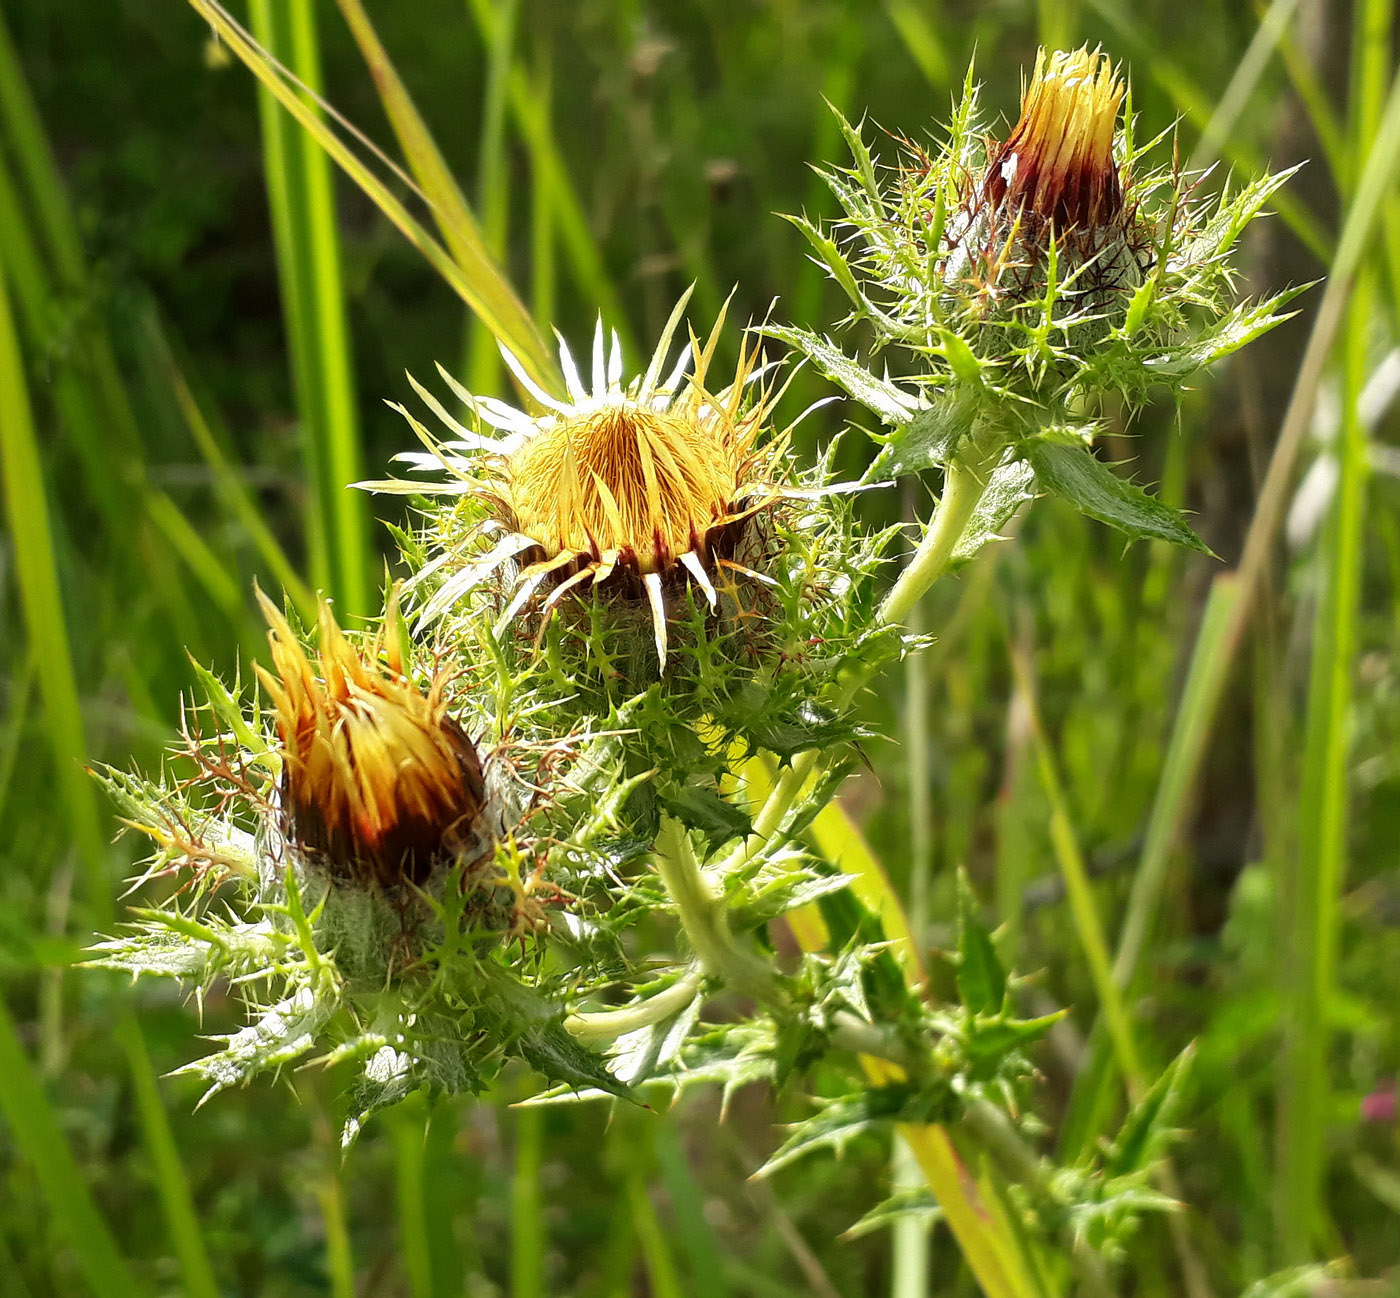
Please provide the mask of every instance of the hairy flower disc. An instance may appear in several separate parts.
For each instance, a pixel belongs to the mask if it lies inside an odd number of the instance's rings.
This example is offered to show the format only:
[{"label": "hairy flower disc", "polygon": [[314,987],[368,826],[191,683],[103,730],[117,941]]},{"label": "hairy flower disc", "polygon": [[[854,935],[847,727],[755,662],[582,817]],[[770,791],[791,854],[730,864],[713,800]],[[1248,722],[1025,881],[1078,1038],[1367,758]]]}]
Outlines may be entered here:
[{"label": "hairy flower disc", "polygon": [[260,594],[268,625],[274,673],[258,668],[259,677],[273,702],[283,761],[282,792],[285,836],[296,848],[317,860],[334,879],[364,883],[424,882],[437,864],[457,859],[477,860],[491,841],[483,826],[487,796],[481,762],[473,742],[446,713],[439,680],[425,696],[403,673],[398,650],[391,639],[383,667],[373,651],[364,655],[348,642],[325,602],[319,610],[319,657],[315,668],[282,614]]},{"label": "hairy flower disc", "polygon": [[447,469],[448,483],[362,483],[377,490],[474,495],[490,513],[482,532],[496,536],[487,554],[466,559],[427,600],[421,616],[428,622],[495,573],[508,573],[509,602],[497,625],[502,631],[541,590],[540,613],[548,617],[569,591],[603,584],[623,598],[645,595],[660,663],[666,660],[668,583],[693,581],[713,607],[717,602],[715,574],[724,570],[757,576],[739,560],[748,521],[796,492],[776,480],[786,435],[767,436],[764,422],[780,394],[758,381],[766,371],[753,347],[743,347],[733,378],[712,393],[707,379],[723,322],[723,313],[704,342],[692,336],[668,375],[663,377],[688,294],[676,306],[643,376],[624,386],[621,350],[615,333],[606,348],[601,321],[594,339],[591,384],[585,384],[567,347],[561,346],[560,360],[569,396],[562,401],[536,386],[508,352],[504,359],[544,413],[529,414],[493,399],[473,395],[442,371],[456,395],[495,436],[462,427],[422,387],[414,386],[456,438],[440,443],[406,413],[428,450],[398,456],[420,469]]},{"label": "hairy flower disc", "polygon": [[983,188],[984,201],[1032,223],[1036,228],[1047,227],[1061,234],[1095,229],[1115,224],[1123,215],[1123,190],[1113,152],[1114,132],[1125,88],[1105,54],[1082,47],[1072,52],[1039,50],[1030,84],[1023,92],[1020,117],[1008,139],[990,152]]},{"label": "hairy flower disc", "polygon": [[743,489],[744,457],[728,420],[617,405],[558,422],[523,445],[506,463],[508,500],[518,531],[538,542],[548,557],[568,551],[592,557],[611,552],[641,573],[664,572],[686,551],[704,551],[706,532],[726,517]]}]

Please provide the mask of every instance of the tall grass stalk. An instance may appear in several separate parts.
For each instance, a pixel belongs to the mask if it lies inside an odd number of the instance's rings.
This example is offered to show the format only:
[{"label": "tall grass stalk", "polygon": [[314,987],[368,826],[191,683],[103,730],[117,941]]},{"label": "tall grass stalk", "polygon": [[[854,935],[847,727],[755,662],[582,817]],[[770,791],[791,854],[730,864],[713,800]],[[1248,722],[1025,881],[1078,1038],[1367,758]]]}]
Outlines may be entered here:
[{"label": "tall grass stalk", "polygon": [[110,909],[104,870],[107,853],[93,789],[83,769],[88,752],[77,682],[75,677],[41,457],[4,271],[0,266],[0,465],[3,469],[4,506],[28,640],[36,652],[35,660],[54,770],[64,812],[70,822],[81,871],[87,882],[89,899],[99,913]]},{"label": "tall grass stalk", "polygon": [[23,1049],[8,1007],[0,996],[0,1114],[8,1126],[9,1138],[29,1163],[41,1187],[54,1231],[64,1240],[82,1277],[96,1298],[137,1298],[139,1291],[109,1227],[94,1202],[86,1180],[78,1166],[41,1083]]},{"label": "tall grass stalk", "polygon": [[544,1149],[544,1111],[533,1106],[515,1110],[516,1144],[515,1163],[511,1187],[511,1250],[510,1254],[511,1298],[545,1298],[545,1256],[547,1244],[544,1228],[544,1211],[542,1177]]},{"label": "tall grass stalk", "polygon": [[674,1210],[678,1250],[684,1257],[690,1280],[689,1294],[696,1298],[729,1298],[730,1290],[724,1271],[724,1252],[706,1216],[704,1191],[692,1173],[674,1121],[669,1119],[657,1124],[654,1138],[655,1154],[667,1195]]},{"label": "tall grass stalk", "polygon": [[190,1298],[219,1298],[220,1292],[203,1238],[188,1179],[162,1101],[147,1047],[135,1018],[127,1013],[118,1023],[117,1034],[127,1058],[144,1142],[151,1158],[153,1175],[160,1198],[169,1239],[180,1264],[183,1294]]},{"label": "tall grass stalk", "polygon": [[[503,265],[506,260],[510,199],[510,180],[506,157],[508,84],[514,61],[519,0],[502,0],[496,5],[494,32],[487,44],[487,63],[477,155],[477,204],[481,214],[483,239],[488,252]],[[497,339],[482,321],[468,320],[467,384],[472,392],[495,391],[502,371]]]},{"label": "tall grass stalk", "polygon": [[1063,880],[1078,943],[1087,963],[1099,1008],[1104,1020],[1131,1099],[1138,1099],[1146,1076],[1128,1012],[1119,988],[1112,975],[1108,945],[1086,863],[1058,765],[1041,720],[1036,687],[1029,663],[1013,646],[1011,653],[1013,668],[1027,706],[1030,731],[1043,790],[1050,805],[1049,831],[1052,849]]},{"label": "tall grass stalk", "polygon": [[[594,306],[619,334],[629,355],[639,355],[637,343],[599,245],[588,223],[577,189],[570,177],[551,125],[547,80],[516,59],[509,76],[509,99],[513,121],[526,149],[535,178],[536,199],[547,197],[546,211],[582,298]],[[487,46],[497,40],[502,17],[492,0],[469,0],[472,15]],[[536,315],[542,321],[549,319],[540,310],[536,291]]]},{"label": "tall grass stalk", "polygon": [[[1162,903],[1173,852],[1191,805],[1196,782],[1207,747],[1211,723],[1228,674],[1227,630],[1239,597],[1238,581],[1229,574],[1216,577],[1211,587],[1166,748],[1142,850],[1133,877],[1112,967],[1113,981],[1130,1004],[1135,997],[1135,986]],[[1067,1160],[1075,1159],[1105,1127],[1111,1080],[1107,1020],[1096,1021],[1060,1137],[1061,1157]]]},{"label": "tall grass stalk", "polygon": [[[433,169],[440,164],[453,190],[438,194],[423,186],[436,219],[447,220],[461,263],[428,232],[391,190],[324,119],[319,100],[311,100],[281,65],[215,0],[189,0],[194,8],[294,119],[346,173],[464,301],[484,319],[490,321],[493,331],[517,355],[532,378],[546,388],[557,388],[562,381],[550,349],[494,263],[474,248],[479,239],[476,223],[464,201],[458,206],[451,194],[457,189],[406,94],[385,102],[398,114],[396,128],[414,132],[412,162]],[[414,184],[399,167],[376,154],[398,180]],[[452,206],[444,218],[444,201]]]},{"label": "tall grass stalk", "polygon": [[1329,1117],[1329,1058],[1340,896],[1345,883],[1351,720],[1368,462],[1367,440],[1357,404],[1365,381],[1373,296],[1370,278],[1364,271],[1351,302],[1343,346],[1344,404],[1338,452],[1340,473],[1317,567],[1321,587],[1313,630],[1297,858],[1287,883],[1280,933],[1280,983],[1285,995],[1285,1049],[1280,1076],[1278,1214],[1280,1260],[1291,1263],[1307,1261],[1320,1237]]},{"label": "tall grass stalk", "polygon": [[[363,475],[335,202],[329,161],[313,139],[280,109],[274,95],[262,88],[258,96],[263,138],[265,171],[310,496],[307,529],[313,583],[333,593],[343,610],[353,616],[370,609],[367,515],[364,497],[348,488]],[[313,0],[251,0],[250,21],[260,41],[308,88],[318,91],[322,77]]]}]

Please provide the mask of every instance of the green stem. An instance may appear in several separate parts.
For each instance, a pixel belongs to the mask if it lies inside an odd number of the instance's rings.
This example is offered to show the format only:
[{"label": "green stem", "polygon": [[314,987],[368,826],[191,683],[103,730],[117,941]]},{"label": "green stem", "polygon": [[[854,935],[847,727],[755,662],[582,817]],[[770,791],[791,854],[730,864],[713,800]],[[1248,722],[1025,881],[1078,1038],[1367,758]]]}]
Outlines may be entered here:
[{"label": "green stem", "polygon": [[702,975],[693,969],[669,987],[636,1004],[612,1010],[573,1013],[565,1021],[565,1027],[576,1039],[588,1045],[615,1040],[629,1032],[663,1021],[679,1013],[689,1005],[700,992]]},{"label": "green stem", "polygon": [[737,991],[768,1003],[776,996],[775,973],[761,958],[738,943],[729,928],[722,892],[714,880],[701,868],[682,824],[671,817],[663,817],[654,855],[657,871],[674,905],[684,931],[705,971]]},{"label": "green stem", "polygon": [[876,618],[877,625],[892,625],[904,622],[920,598],[946,571],[986,488],[988,475],[1002,443],[979,443],[973,433],[973,445],[966,458],[954,461],[946,471],[944,492],[916,553],[879,608]]},{"label": "green stem", "polygon": [[[986,488],[989,473],[1003,444],[999,438],[980,438],[975,431],[969,438],[969,452],[946,468],[945,488],[917,551],[877,610],[876,626],[890,626],[904,621],[930,587],[946,573]],[[813,773],[829,759],[827,753],[812,748],[799,754],[780,776],[754,821],[752,832],[716,870],[722,877],[742,867],[776,832]],[[848,706],[867,679],[867,673],[854,673],[843,685],[837,702],[840,707]]]}]

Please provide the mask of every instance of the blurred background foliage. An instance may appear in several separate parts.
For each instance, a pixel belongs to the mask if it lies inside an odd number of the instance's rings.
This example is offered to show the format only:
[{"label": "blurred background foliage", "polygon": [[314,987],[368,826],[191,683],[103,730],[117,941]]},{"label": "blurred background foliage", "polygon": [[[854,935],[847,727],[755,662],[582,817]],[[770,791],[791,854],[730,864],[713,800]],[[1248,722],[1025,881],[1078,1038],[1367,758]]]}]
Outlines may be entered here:
[{"label": "blurred background foliage", "polygon": [[[1200,1043],[1175,1174],[1186,1209],[1178,1230],[1147,1228],[1129,1264],[1126,1293],[1396,1293],[1400,1284],[1400,1026],[1400,650],[1395,318],[1400,286],[1400,207],[1393,181],[1395,21],[1389,0],[957,2],[950,0],[418,0],[370,4],[371,18],[523,299],[541,325],[583,339],[601,307],[638,357],[690,280],[702,324],[737,283],[736,316],[828,325],[843,308],[779,212],[829,216],[829,196],[807,164],[843,161],[831,104],[917,139],[947,110],[973,51],[992,106],[1010,115],[1036,44],[1100,43],[1128,66],[1145,131],[1178,123],[1181,159],[1249,175],[1310,159],[1248,244],[1246,292],[1322,278],[1348,255],[1341,286],[1190,392],[1169,393],[1129,430],[1111,421],[1104,454],[1192,511],[1218,559],[1134,545],[1047,501],[923,610],[935,647],[871,691],[870,720],[899,742],[874,742],[845,802],[936,951],[950,944],[954,869],[966,865],[1032,1009],[1073,1008],[1041,1056],[1045,1147],[1069,1154],[1114,1128],[1124,1100],[1095,1019],[1105,962],[1127,998],[1141,1077]],[[82,761],[156,764],[194,679],[185,652],[229,675],[262,651],[251,587],[335,590],[343,609],[371,612],[401,505],[340,490],[405,446],[402,422],[383,405],[442,360],[481,391],[506,388],[492,340],[378,210],[287,126],[192,10],[171,1],[5,0],[0,46],[0,838],[0,1298],[95,1295],[839,1295],[975,1293],[948,1236],[925,1220],[840,1236],[890,1191],[890,1150],[875,1142],[750,1183],[802,1096],[743,1093],[720,1124],[716,1098],[669,1113],[510,1109],[528,1078],[479,1104],[406,1105],[376,1123],[342,1164],[334,1139],[334,1080],[313,1069],[216,1101],[196,1116],[192,1082],[156,1078],[186,1059],[201,1006],[70,969],[94,931],[111,928],[132,850],[79,768]],[[386,150],[394,138],[340,11],[308,0],[253,0],[253,29]],[[809,441],[868,417],[834,404],[804,424]],[[871,508],[924,510],[928,493],[910,488]],[[199,1031],[227,1031],[231,1015],[211,997]],[[791,412],[827,389],[805,374]]]}]

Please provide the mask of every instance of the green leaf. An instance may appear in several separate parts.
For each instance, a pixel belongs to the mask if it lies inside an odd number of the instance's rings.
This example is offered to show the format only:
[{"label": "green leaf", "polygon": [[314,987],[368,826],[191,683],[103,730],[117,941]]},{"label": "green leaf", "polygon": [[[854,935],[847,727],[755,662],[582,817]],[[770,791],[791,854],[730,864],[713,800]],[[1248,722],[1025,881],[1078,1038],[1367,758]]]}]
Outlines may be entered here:
[{"label": "green leaf", "polygon": [[842,1239],[851,1240],[894,1225],[902,1220],[911,1219],[925,1225],[932,1225],[941,1215],[941,1210],[931,1191],[927,1187],[901,1191],[884,1200],[866,1213],[842,1234]]},{"label": "green leaf", "polygon": [[1026,1020],[1006,1018],[974,1018],[969,1021],[966,1031],[965,1053],[975,1066],[1002,1060],[1012,1052],[1023,1049],[1043,1037],[1067,1014],[1068,1010],[1059,1010],[1043,1016]]},{"label": "green leaf", "polygon": [[629,1088],[610,1072],[604,1059],[582,1045],[566,1030],[561,1017],[534,1027],[521,1034],[518,1044],[521,1057],[535,1069],[551,1080],[577,1088],[596,1089],[626,1099],[634,1098]]},{"label": "green leaf", "polygon": [[959,937],[957,984],[964,1006],[974,1014],[996,1014],[1002,1009],[1006,994],[1007,978],[988,931],[980,917],[978,905],[964,872],[960,871],[958,877],[958,903]]},{"label": "green leaf", "polygon": [[1170,349],[1162,355],[1145,362],[1145,369],[1162,380],[1180,379],[1233,353],[1296,314],[1281,309],[1311,285],[1304,284],[1284,291],[1262,302],[1239,304],[1213,325],[1197,335],[1186,345]]},{"label": "green leaf", "polygon": [[1029,462],[1009,450],[1006,457],[991,473],[984,492],[952,554],[951,562],[955,567],[974,557],[987,543],[1001,538],[1001,530],[1021,506],[1035,496],[1035,473]]},{"label": "green leaf", "polygon": [[745,926],[755,927],[790,911],[818,901],[822,898],[849,886],[855,876],[842,873],[825,875],[812,873],[810,862],[770,878],[761,875],[751,895],[739,897],[730,903],[731,913]]},{"label": "green leaf", "polygon": [[766,326],[762,332],[799,350],[809,358],[821,374],[835,383],[887,424],[898,425],[906,423],[917,407],[914,399],[887,380],[879,379],[829,341],[812,332],[792,327]]},{"label": "green leaf", "polygon": [[1095,457],[1087,446],[1070,446],[1044,441],[1032,442],[1027,450],[1039,485],[1047,491],[1065,498],[1087,515],[1136,538],[1160,539],[1208,554],[1212,552],[1174,509],[1116,475],[1110,467]]},{"label": "green leaf", "polygon": [[1129,1113],[1105,1159],[1105,1172],[1111,1177],[1142,1170],[1155,1161],[1161,1149],[1173,1136],[1172,1124],[1180,1110],[1195,1050],[1194,1042],[1183,1050]]},{"label": "green leaf", "polygon": [[752,821],[745,811],[723,798],[717,790],[702,785],[687,784],[659,793],[659,800],[666,811],[687,826],[700,832],[712,850],[732,840],[745,837],[752,832]]},{"label": "green leaf", "polygon": [[868,480],[891,478],[906,474],[918,474],[934,467],[942,467],[949,463],[956,448],[971,426],[975,399],[965,385],[958,385],[952,394],[943,396],[932,405],[905,418],[889,436],[866,476]]},{"label": "green leaf", "polygon": [[[791,1126],[785,1142],[753,1176],[767,1177],[785,1165],[819,1149],[829,1149],[839,1157],[856,1138],[877,1128],[891,1117],[890,1107],[879,1099],[875,1090],[824,1102],[822,1108],[812,1117]],[[907,1088],[900,1087],[901,1092],[907,1092]]]}]

